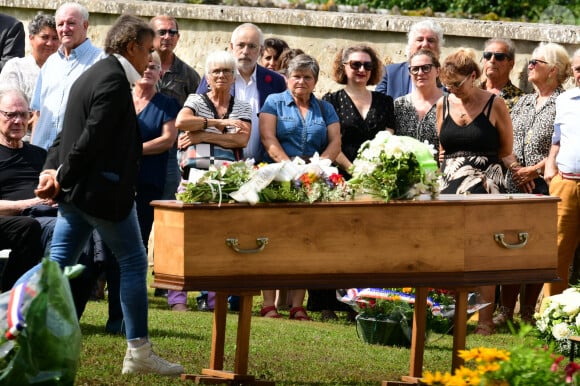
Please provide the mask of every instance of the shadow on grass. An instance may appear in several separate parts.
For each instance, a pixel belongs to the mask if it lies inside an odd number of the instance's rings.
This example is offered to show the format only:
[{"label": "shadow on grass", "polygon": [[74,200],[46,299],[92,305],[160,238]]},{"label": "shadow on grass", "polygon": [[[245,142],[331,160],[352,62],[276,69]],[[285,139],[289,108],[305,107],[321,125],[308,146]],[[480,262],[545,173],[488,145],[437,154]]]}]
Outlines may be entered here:
[{"label": "shadow on grass", "polygon": [[[177,331],[169,329],[150,328],[149,332],[151,336],[162,336],[168,338],[188,339],[189,340],[204,341],[208,340],[206,335],[195,334],[190,332]],[[80,322],[80,326],[82,334],[86,336],[93,335],[108,335],[112,337],[116,336],[124,338],[124,335],[120,335],[110,334],[105,332],[105,328],[104,324],[100,325],[89,324]]]}]

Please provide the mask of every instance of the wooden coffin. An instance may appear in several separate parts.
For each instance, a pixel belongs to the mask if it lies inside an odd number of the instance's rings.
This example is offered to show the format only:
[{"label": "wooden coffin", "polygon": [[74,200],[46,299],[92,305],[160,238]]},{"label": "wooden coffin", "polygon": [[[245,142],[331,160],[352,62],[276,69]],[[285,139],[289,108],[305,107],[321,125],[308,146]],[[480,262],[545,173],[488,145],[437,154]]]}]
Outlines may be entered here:
[{"label": "wooden coffin", "polygon": [[438,199],[388,202],[358,201],[306,204],[259,204],[255,206],[243,204],[184,204],[178,201],[155,201],[154,259],[155,287],[189,290],[209,289],[217,290],[230,289],[235,290],[281,288],[338,288],[376,286],[436,286],[443,287],[552,281],[556,279],[557,246],[556,239],[558,198],[532,195],[442,195]]}]

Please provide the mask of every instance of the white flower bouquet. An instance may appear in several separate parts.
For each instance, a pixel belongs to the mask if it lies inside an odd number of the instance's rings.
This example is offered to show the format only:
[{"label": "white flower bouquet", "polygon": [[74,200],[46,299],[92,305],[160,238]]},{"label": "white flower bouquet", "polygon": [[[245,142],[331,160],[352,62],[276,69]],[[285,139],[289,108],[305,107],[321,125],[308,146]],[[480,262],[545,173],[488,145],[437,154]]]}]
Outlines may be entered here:
[{"label": "white flower bouquet", "polygon": [[432,197],[436,197],[439,192],[438,178],[437,173],[438,165],[434,158],[435,150],[431,144],[421,142],[411,137],[393,135],[387,131],[380,131],[375,138],[362,144],[351,169],[352,179],[348,182],[357,194],[368,195],[387,201],[394,199],[412,199],[424,194],[428,194]]},{"label": "white flower bouquet", "polygon": [[568,355],[570,351],[570,342],[568,338],[573,335],[580,335],[580,288],[573,287],[567,289],[561,294],[555,295],[544,299],[540,312],[535,315],[536,325],[541,337],[549,344],[554,344],[554,349],[564,355]]}]

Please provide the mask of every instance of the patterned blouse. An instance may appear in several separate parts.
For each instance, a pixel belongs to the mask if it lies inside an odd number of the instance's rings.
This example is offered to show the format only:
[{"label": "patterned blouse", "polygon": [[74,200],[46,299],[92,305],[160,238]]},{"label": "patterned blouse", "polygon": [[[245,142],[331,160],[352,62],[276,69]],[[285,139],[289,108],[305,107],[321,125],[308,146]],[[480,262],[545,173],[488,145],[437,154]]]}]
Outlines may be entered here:
[{"label": "patterned blouse", "polygon": [[434,159],[438,159],[439,141],[436,124],[436,104],[433,105],[424,117],[420,120],[412,101],[411,94],[407,94],[396,99],[394,103],[395,113],[395,135],[414,137],[422,142],[426,141],[434,146],[434,148],[437,152]]},{"label": "patterned blouse", "polygon": [[[559,86],[540,108],[536,112],[536,105],[537,93],[523,95],[515,105],[511,112],[514,139],[513,152],[519,162],[524,166],[532,166],[538,163],[548,156],[551,145],[551,141],[554,128],[554,121],[556,112],[555,105],[556,99],[564,90]],[[511,171],[508,171],[506,178],[509,192],[514,193],[520,192],[516,185],[512,182]]]},{"label": "patterned blouse", "polygon": [[[509,111],[511,112],[514,106],[518,101],[522,95],[526,95],[523,91],[514,85],[509,81],[500,91],[499,95],[505,102],[507,106]],[[486,81],[485,79],[480,82],[479,88],[486,90]]]}]

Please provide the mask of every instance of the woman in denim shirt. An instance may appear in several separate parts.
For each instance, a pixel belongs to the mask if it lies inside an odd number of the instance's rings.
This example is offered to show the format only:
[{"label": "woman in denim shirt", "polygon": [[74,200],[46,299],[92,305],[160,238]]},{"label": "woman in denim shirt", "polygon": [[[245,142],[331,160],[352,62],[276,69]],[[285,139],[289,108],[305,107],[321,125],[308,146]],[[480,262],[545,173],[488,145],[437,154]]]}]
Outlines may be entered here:
[{"label": "woman in denim shirt", "polygon": [[341,144],[339,119],[332,105],[315,97],[313,93],[318,78],[319,68],[317,61],[309,55],[301,54],[292,60],[288,68],[288,90],[282,93],[270,95],[265,101],[260,114],[260,131],[262,142],[267,152],[267,157],[270,162],[278,162],[297,157],[308,159],[317,152],[323,158],[334,160],[340,152]]},{"label": "woman in denim shirt", "polygon": [[[341,140],[339,119],[332,105],[315,97],[313,93],[319,74],[319,66],[316,60],[310,56],[302,54],[295,57],[290,63],[287,71],[288,77],[288,90],[282,93],[269,95],[262,108],[259,119],[261,139],[267,153],[266,159],[271,162],[279,162],[298,157],[307,160],[317,152],[321,158],[326,158],[334,161],[341,150]],[[306,290],[292,290],[290,318],[297,320],[310,320],[302,305],[305,297]],[[263,290],[263,306],[261,312],[261,316],[276,318],[280,318],[275,305],[275,290]]]}]

